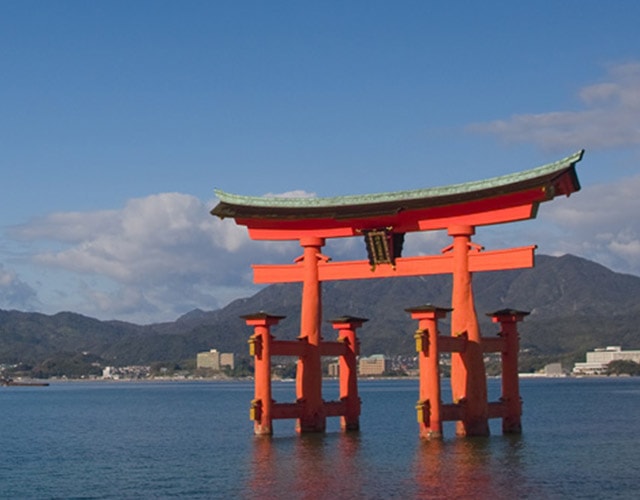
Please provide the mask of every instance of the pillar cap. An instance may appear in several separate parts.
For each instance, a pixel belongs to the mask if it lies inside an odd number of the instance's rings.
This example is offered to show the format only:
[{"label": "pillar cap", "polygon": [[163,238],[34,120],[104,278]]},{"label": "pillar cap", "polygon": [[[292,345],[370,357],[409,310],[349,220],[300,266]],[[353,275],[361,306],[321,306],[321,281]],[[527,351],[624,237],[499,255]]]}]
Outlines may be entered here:
[{"label": "pillar cap", "polygon": [[247,320],[254,320],[267,319],[278,320],[286,318],[286,316],[280,316],[267,313],[263,311],[258,312],[245,315],[241,315],[240,318]]},{"label": "pillar cap", "polygon": [[409,313],[433,312],[447,313],[452,311],[452,308],[448,308],[440,307],[429,303],[421,305],[408,308],[404,310]]},{"label": "pillar cap", "polygon": [[300,246],[307,247],[321,247],[325,245],[325,238],[313,236],[304,236],[299,239]]},{"label": "pillar cap", "polygon": [[363,323],[368,321],[368,318],[364,318],[346,315],[345,316],[341,316],[333,319],[327,320],[327,322],[332,323]]},{"label": "pillar cap", "polygon": [[491,312],[485,314],[490,317],[513,316],[526,316],[530,314],[530,312],[513,309],[507,308]]},{"label": "pillar cap", "polygon": [[448,228],[448,236],[471,236],[475,234],[475,227],[470,225],[464,225],[461,224],[457,225],[453,225]]}]

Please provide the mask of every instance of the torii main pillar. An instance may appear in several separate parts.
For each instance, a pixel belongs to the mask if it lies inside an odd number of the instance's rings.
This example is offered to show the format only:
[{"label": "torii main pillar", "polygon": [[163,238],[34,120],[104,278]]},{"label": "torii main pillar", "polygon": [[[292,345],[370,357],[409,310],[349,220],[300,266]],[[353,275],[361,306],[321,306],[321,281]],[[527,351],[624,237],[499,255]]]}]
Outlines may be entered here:
[{"label": "torii main pillar", "polygon": [[462,405],[463,419],[456,424],[456,434],[462,436],[489,436],[486,376],[478,322],[474,302],[471,273],[469,269],[469,251],[479,252],[479,248],[471,245],[471,236],[476,232],[472,226],[457,225],[449,228],[448,234],[453,237],[453,276],[451,333],[455,337],[466,334],[468,342],[465,351],[460,353],[452,353],[451,366],[451,383],[454,403]]},{"label": "torii main pillar", "polygon": [[302,260],[304,268],[303,273],[300,338],[307,341],[307,348],[305,354],[299,358],[296,379],[296,392],[298,400],[303,406],[303,415],[298,419],[296,429],[300,432],[324,432],[326,425],[326,416],[324,411],[322,395],[322,374],[320,344],[321,340],[321,288],[318,269],[318,263],[322,256],[320,250],[324,244],[324,238],[306,237],[299,240],[304,250]]}]

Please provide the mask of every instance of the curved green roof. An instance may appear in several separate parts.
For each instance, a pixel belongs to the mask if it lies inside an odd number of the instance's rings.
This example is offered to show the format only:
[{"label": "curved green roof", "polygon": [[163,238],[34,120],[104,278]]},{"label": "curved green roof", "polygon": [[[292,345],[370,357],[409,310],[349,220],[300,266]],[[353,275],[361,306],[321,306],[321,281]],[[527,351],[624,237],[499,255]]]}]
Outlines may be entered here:
[{"label": "curved green roof", "polygon": [[261,197],[232,194],[216,189],[215,193],[221,202],[210,212],[222,218],[227,217],[258,218],[285,218],[290,219],[329,216],[349,216],[353,210],[359,213],[366,207],[384,211],[395,211],[411,208],[442,205],[462,202],[505,194],[548,185],[565,173],[569,172],[572,184],[570,192],[560,194],[567,194],[581,189],[573,166],[583,157],[584,149],[570,156],[552,163],[528,170],[483,180],[438,187],[373,194],[329,197]]}]

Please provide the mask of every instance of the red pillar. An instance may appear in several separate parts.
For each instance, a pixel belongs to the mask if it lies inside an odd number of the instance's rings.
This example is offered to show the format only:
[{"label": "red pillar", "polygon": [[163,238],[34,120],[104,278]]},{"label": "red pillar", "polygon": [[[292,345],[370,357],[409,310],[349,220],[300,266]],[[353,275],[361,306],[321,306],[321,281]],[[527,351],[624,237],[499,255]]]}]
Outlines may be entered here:
[{"label": "red pillar", "polygon": [[480,333],[475,309],[472,285],[472,276],[469,270],[469,253],[472,246],[470,237],[476,232],[472,226],[458,225],[449,227],[448,234],[453,237],[453,266],[452,315],[451,328],[452,336],[458,336],[467,333],[468,343],[464,353],[452,353],[451,383],[454,402],[462,406],[462,421],[457,422],[456,433],[460,436],[489,436],[487,387]]},{"label": "red pillar", "polygon": [[271,346],[273,338],[270,333],[270,327],[277,324],[285,316],[275,316],[262,312],[241,316],[246,321],[247,325],[254,327],[254,333],[249,341],[250,347],[250,352],[254,357],[255,364],[254,379],[254,398],[251,404],[251,418],[254,422],[254,433],[258,435],[269,435],[273,434],[272,421],[272,410],[273,404],[271,382]]},{"label": "red pillar", "polygon": [[320,350],[321,334],[321,288],[318,270],[318,262],[322,257],[320,250],[324,243],[324,238],[306,237],[299,241],[304,250],[303,257],[304,274],[302,291],[301,324],[300,338],[306,338],[308,343],[306,354],[299,359],[296,381],[298,401],[303,403],[303,414],[297,422],[297,432],[324,432],[326,427],[326,417],[323,405],[322,394],[322,371]]},{"label": "red pillar", "polygon": [[355,330],[361,327],[364,322],[368,319],[348,316],[344,316],[330,321],[335,329],[339,330],[338,337],[338,341],[344,343],[346,347],[344,355],[340,356],[339,363],[339,372],[340,400],[345,402],[345,413],[341,418],[341,428],[345,431],[355,431],[359,430],[359,419],[361,408],[357,382],[357,365],[356,361],[359,354],[359,341],[356,336]]},{"label": "red pillar", "polygon": [[518,365],[519,337],[517,329],[517,323],[523,320],[530,313],[511,309],[504,309],[488,314],[494,323],[500,323],[501,330],[499,334],[504,340],[504,347],[501,354],[502,366],[502,390],[501,399],[504,406],[502,425],[503,433],[518,434],[522,432],[521,422],[522,406],[519,390]]},{"label": "red pillar", "polygon": [[437,439],[442,437],[442,425],[440,373],[439,367],[438,326],[438,319],[444,318],[451,309],[438,307],[429,304],[406,309],[411,315],[412,319],[418,319],[418,329],[415,335],[419,364],[419,399],[416,406],[420,437],[431,439]]}]

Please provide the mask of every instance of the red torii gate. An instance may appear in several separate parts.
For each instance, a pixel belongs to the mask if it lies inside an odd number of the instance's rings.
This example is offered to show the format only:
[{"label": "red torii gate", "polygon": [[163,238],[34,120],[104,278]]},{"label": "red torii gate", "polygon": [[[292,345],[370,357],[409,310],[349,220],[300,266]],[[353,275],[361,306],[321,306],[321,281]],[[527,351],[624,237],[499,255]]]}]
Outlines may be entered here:
[{"label": "red torii gate", "polygon": [[[489,251],[470,241],[476,227],[535,218],[539,204],[561,195],[568,196],[581,188],[574,167],[583,155],[582,151],[562,160],[530,170],[485,180],[436,188],[371,195],[324,198],[270,198],[235,195],[216,190],[220,203],[210,212],[220,218],[233,217],[237,224],[246,226],[253,240],[298,240],[304,253],[291,265],[254,265],[254,283],[303,282],[299,341],[277,341],[270,335],[269,328],[283,318],[262,313],[243,316],[255,330],[251,340],[252,352],[256,357],[255,397],[251,412],[257,434],[271,434],[273,418],[296,418],[298,432],[324,432],[327,416],[342,416],[344,429],[358,429],[359,404],[353,361],[341,364],[341,402],[325,402],[322,398],[321,355],[340,356],[342,360],[353,360],[357,354],[355,331],[366,319],[346,317],[333,323],[341,332],[337,342],[323,342],[321,335],[321,285],[322,281],[425,275],[449,273],[453,274],[452,309],[438,308],[430,305],[406,309],[420,323],[415,342],[420,358],[420,398],[417,408],[422,437],[439,437],[443,420],[456,420],[458,435],[489,435],[488,418],[502,417],[504,432],[519,432],[521,411],[517,377],[517,332],[515,325],[528,313],[510,310],[497,311],[490,316],[502,326],[501,337],[483,339],[480,334],[474,303],[471,278],[473,272],[533,267],[535,246]],[[274,355],[290,355],[299,357],[295,403],[276,403],[271,399],[270,358]],[[447,229],[453,240],[440,256],[401,257],[402,240],[407,232]],[[320,252],[327,238],[350,237],[364,235],[369,256],[367,261],[334,262]],[[483,352],[503,352],[503,394],[500,403],[488,403]],[[452,352],[451,380],[453,404],[443,406],[440,400],[438,362],[440,352]],[[438,335],[436,322],[451,310],[451,338]]]}]

